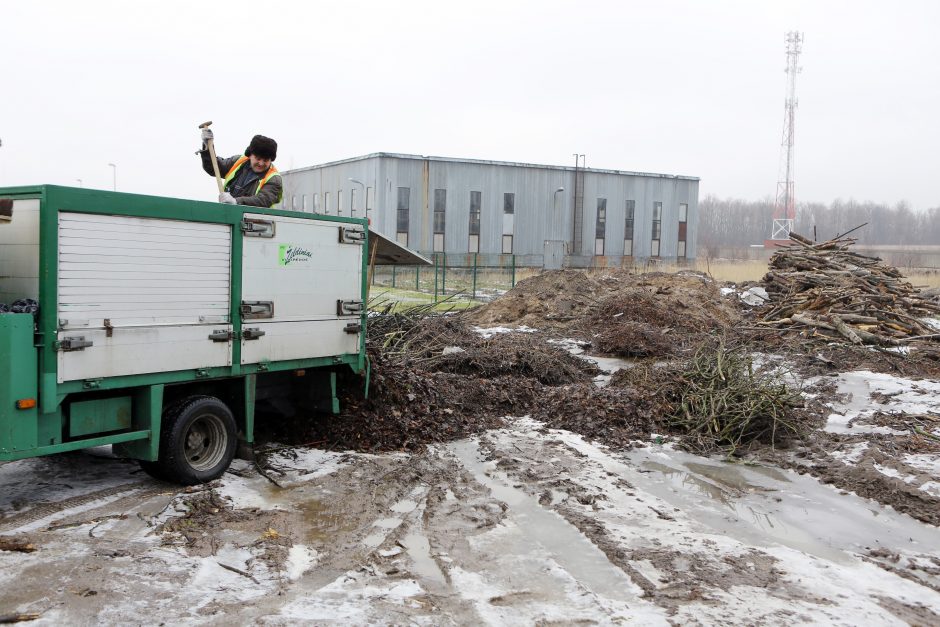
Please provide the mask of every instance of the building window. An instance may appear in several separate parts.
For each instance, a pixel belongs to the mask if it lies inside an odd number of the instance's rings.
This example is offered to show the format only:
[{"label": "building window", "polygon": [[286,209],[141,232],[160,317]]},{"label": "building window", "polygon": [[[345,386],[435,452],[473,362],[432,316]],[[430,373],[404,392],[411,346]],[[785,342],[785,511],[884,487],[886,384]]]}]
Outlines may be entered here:
[{"label": "building window", "polygon": [[325,214],[328,215],[330,214],[330,192],[324,192],[323,209]]},{"label": "building window", "polygon": [[307,210],[307,205],[306,194],[302,195],[301,211],[306,212]]},{"label": "building window", "polygon": [[408,246],[409,217],[410,201],[410,188],[404,187],[398,187],[397,204],[396,236],[398,243]]},{"label": "building window", "polygon": [[595,235],[595,247],[594,254],[604,256],[606,224],[606,198],[597,198],[597,205]]},{"label": "building window", "polygon": [[320,197],[318,193],[312,195],[313,213],[320,213]]},{"label": "building window", "polygon": [[336,216],[342,216],[343,202],[343,191],[339,190],[337,193],[337,206],[336,204],[337,211]]},{"label": "building window", "polygon": [[687,255],[686,251],[687,231],[688,207],[688,203],[680,203],[679,206],[678,242],[677,253],[677,257],[681,258],[685,258]]},{"label": "building window", "polygon": [[479,253],[480,220],[481,210],[481,191],[470,191],[470,198],[469,223],[469,246],[468,251],[471,253]]},{"label": "building window", "polygon": [[367,187],[366,192],[366,216],[371,218],[371,212],[374,206],[374,187]]},{"label": "building window", "polygon": [[446,194],[446,189],[434,189],[434,195],[433,218],[433,231],[434,235],[433,248],[433,252],[444,252],[445,232]]},{"label": "building window", "polygon": [[660,255],[661,226],[662,214],[662,202],[654,202],[653,207],[651,241],[651,256],[656,257]]},{"label": "building window", "polygon": [[502,235],[503,233],[502,253],[507,254],[512,253],[512,237],[514,233],[514,193],[504,193],[504,205],[503,226]]},{"label": "building window", "polygon": [[626,256],[633,256],[634,225],[635,200],[626,200],[625,209],[624,254]]},{"label": "building window", "polygon": [[513,250],[513,236],[510,234],[504,234],[502,238],[502,254],[512,254]]},{"label": "building window", "polygon": [[295,195],[291,195],[291,210],[297,211],[296,210],[296,197]]}]

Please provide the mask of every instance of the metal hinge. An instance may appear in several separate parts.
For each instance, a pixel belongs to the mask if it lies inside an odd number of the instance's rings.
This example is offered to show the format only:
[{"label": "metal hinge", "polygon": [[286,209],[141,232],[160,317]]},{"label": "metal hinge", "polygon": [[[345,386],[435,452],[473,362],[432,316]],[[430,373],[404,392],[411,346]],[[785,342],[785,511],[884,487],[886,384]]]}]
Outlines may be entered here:
[{"label": "metal hinge", "polygon": [[246,237],[252,237],[273,238],[275,234],[275,222],[270,220],[266,220],[251,218],[244,218],[241,223],[241,230]]},{"label": "metal hinge", "polygon": [[362,313],[363,309],[363,301],[359,300],[337,300],[337,316],[350,315],[356,315]]},{"label": "metal hinge", "polygon": [[234,339],[235,335],[232,331],[222,330],[215,330],[207,337],[211,340],[215,342],[227,342]]},{"label": "metal hinge", "polygon": [[242,330],[241,336],[243,340],[254,340],[259,338],[265,335],[265,331],[258,328],[246,328]]},{"label": "metal hinge", "polygon": [[362,327],[360,323],[355,322],[347,324],[344,328],[344,332],[348,334],[357,334],[362,331]]},{"label": "metal hinge", "polygon": [[84,350],[84,348],[93,346],[93,341],[89,340],[85,340],[85,336],[79,336],[75,337],[67,337],[54,343],[54,350],[63,352]]},{"label": "metal hinge", "polygon": [[365,240],[365,231],[360,227],[339,227],[339,242],[347,244],[363,244]]},{"label": "metal hinge", "polygon": [[272,318],[274,314],[274,305],[273,301],[242,301],[240,308],[241,315],[243,319],[253,319]]}]

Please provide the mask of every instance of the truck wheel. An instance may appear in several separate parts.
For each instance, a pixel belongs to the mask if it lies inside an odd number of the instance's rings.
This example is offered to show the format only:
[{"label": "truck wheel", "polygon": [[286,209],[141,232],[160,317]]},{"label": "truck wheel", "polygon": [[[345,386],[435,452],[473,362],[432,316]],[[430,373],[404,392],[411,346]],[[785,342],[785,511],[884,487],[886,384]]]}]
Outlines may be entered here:
[{"label": "truck wheel", "polygon": [[185,485],[192,485],[211,481],[222,475],[233,460],[237,442],[235,420],[229,408],[217,398],[208,396],[193,396],[167,409],[163,416],[161,432],[159,458],[157,462],[141,462],[142,468],[156,478]]}]

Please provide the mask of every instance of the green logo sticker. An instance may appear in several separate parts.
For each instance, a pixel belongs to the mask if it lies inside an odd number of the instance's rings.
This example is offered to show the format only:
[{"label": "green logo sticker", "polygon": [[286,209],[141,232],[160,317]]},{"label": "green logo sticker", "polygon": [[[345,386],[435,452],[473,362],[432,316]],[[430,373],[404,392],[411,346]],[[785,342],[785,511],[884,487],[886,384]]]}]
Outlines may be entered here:
[{"label": "green logo sticker", "polygon": [[278,265],[285,266],[301,262],[305,262],[310,260],[312,256],[311,252],[303,248],[295,246],[291,244],[280,244],[279,248]]}]

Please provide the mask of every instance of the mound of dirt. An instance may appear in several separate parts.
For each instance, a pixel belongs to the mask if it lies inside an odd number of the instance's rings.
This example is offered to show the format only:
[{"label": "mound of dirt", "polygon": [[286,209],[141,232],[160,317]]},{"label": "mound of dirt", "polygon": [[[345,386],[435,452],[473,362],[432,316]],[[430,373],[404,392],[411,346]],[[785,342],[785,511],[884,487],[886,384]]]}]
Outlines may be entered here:
[{"label": "mound of dirt", "polygon": [[571,333],[589,340],[599,352],[627,357],[648,356],[667,356],[700,341],[704,335],[729,328],[739,322],[741,316],[736,305],[721,296],[718,285],[706,276],[693,272],[637,274],[614,270],[598,276],[571,270],[549,272],[524,280],[500,299],[466,314],[468,319],[479,325],[514,324]]},{"label": "mound of dirt", "polygon": [[521,281],[510,291],[490,303],[467,312],[468,319],[482,327],[508,323],[533,326],[540,328],[548,326],[563,326],[584,316],[599,300],[613,291],[619,284],[613,276],[593,277],[582,271],[574,270],[560,270],[544,272]]}]

